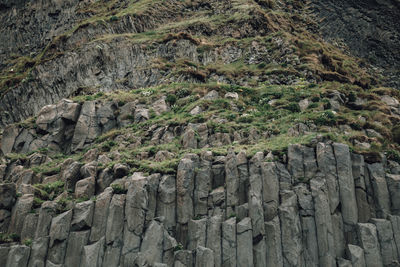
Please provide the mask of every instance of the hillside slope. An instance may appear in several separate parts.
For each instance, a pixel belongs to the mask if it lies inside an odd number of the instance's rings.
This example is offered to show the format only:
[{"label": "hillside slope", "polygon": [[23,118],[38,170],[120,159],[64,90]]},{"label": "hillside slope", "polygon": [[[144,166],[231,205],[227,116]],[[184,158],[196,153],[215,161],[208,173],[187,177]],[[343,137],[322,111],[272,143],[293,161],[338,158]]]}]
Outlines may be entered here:
[{"label": "hillside slope", "polygon": [[397,70],[398,58],[397,19],[398,1],[362,2],[237,0],[219,1],[138,0],[78,1],[0,1],[0,56],[0,266],[312,266],[400,266],[400,96]]}]

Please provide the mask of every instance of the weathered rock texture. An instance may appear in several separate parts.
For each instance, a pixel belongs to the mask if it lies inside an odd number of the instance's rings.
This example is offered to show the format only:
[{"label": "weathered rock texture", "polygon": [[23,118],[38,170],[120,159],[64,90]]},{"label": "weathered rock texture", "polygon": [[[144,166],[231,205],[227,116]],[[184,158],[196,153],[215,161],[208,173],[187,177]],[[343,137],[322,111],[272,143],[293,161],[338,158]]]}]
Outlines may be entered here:
[{"label": "weathered rock texture", "polygon": [[[351,153],[346,145],[334,143],[320,143],[314,148],[298,145],[289,146],[288,164],[267,161],[263,152],[257,153],[248,161],[244,151],[236,154],[231,150],[223,161],[209,152],[200,155],[188,154],[180,161],[176,176],[155,174],[148,176],[138,172],[117,181],[127,190],[117,192],[110,188],[97,188],[95,199],[75,204],[61,214],[52,208],[51,202],[43,203],[37,218],[28,212],[32,209],[33,196],[25,193],[14,202],[12,193],[2,201],[2,210],[11,212],[10,222],[6,226],[9,233],[29,236],[33,241],[31,246],[14,244],[0,246],[0,250],[8,266],[55,266],[272,266],[398,266],[400,253],[400,219],[398,215],[396,183],[399,177],[388,173],[385,163],[368,163],[363,160],[363,156]],[[211,171],[214,166],[212,162],[223,165],[221,173]],[[242,180],[248,180],[249,184],[242,184]],[[87,163],[82,169],[90,168]],[[11,186],[5,183],[2,188]]]}]

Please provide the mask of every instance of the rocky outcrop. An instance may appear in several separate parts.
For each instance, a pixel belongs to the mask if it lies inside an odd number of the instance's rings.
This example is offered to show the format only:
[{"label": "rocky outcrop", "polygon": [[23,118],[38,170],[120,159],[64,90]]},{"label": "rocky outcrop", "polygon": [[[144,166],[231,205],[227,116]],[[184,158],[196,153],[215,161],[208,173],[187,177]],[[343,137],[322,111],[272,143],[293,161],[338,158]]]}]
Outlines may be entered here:
[{"label": "rocky outcrop", "polygon": [[[18,245],[0,247],[7,257],[7,266],[28,266],[28,264],[78,266],[130,266],[135,265],[168,266],[395,266],[399,264],[399,255],[400,220],[395,202],[397,198],[395,189],[397,177],[387,169],[385,163],[366,163],[361,155],[351,153],[346,145],[334,143],[320,143],[315,148],[298,145],[289,147],[288,163],[264,161],[269,157],[260,152],[247,161],[244,152],[237,154],[232,151],[222,160],[208,152],[201,155],[187,154],[180,162],[176,175],[147,175],[138,173],[120,178],[115,182],[125,187],[127,191],[117,191],[109,186],[94,199],[76,203],[68,210],[60,214],[52,208],[51,202],[43,203],[36,219],[28,213],[32,209],[33,195],[25,194],[14,203],[8,196],[1,207],[5,211],[12,207],[11,222],[7,227],[9,233],[15,233],[30,237],[33,241],[30,246]],[[215,160],[222,166],[222,174],[212,171]],[[367,198],[358,198],[357,190],[365,190]],[[363,211],[367,206],[370,210],[367,222]],[[244,177],[248,177],[249,183],[241,189]],[[364,175],[360,175],[360,170],[365,170]],[[36,235],[29,235],[27,229]]]}]

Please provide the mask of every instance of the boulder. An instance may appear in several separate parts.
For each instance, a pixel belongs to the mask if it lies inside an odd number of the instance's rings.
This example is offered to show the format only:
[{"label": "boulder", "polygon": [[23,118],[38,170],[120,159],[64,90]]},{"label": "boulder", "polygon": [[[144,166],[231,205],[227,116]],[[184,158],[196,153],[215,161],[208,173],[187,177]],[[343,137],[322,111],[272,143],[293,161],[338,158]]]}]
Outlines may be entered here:
[{"label": "boulder", "polygon": [[91,227],[92,225],[93,216],[94,210],[94,204],[92,200],[91,200],[83,202],[79,203],[78,202],[75,206],[73,210],[73,215],[71,225],[73,231],[77,231],[87,229]]},{"label": "boulder", "polygon": [[234,100],[238,100],[239,98],[239,97],[238,93],[234,92],[229,92],[225,94],[224,97],[225,98]]},{"label": "boulder", "polygon": [[93,177],[88,177],[77,182],[75,188],[75,198],[82,198],[80,199],[90,198],[94,195],[95,191],[95,178]]},{"label": "boulder", "polygon": [[100,240],[105,234],[109,207],[112,196],[113,196],[111,187],[110,188],[97,196],[94,208],[92,224],[90,235],[90,242],[94,242]]},{"label": "boulder", "polygon": [[217,91],[213,90],[209,92],[203,97],[203,99],[208,100],[215,100],[219,98],[219,95]]},{"label": "boulder", "polygon": [[353,267],[362,267],[366,266],[364,255],[364,251],[361,247],[354,245],[348,244],[348,253],[347,253],[349,256]]}]

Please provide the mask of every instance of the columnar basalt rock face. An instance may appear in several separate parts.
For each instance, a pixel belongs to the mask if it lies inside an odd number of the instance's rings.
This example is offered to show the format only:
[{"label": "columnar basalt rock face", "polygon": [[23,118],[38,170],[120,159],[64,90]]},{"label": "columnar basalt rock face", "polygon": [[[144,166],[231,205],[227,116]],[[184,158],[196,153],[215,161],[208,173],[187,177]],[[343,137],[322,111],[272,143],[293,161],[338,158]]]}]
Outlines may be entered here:
[{"label": "columnar basalt rock face", "polygon": [[[49,201],[43,204],[38,214],[28,214],[32,204],[32,195],[26,194],[18,198],[16,202],[4,201],[3,208],[12,208],[11,222],[8,226],[8,232],[28,236],[33,242],[30,246],[18,245],[0,246],[0,252],[4,254],[7,266],[51,266],[165,266],[230,266],[395,266],[399,264],[400,222],[395,204],[397,197],[395,189],[397,181],[396,175],[388,174],[384,163],[366,163],[361,155],[351,154],[347,145],[322,143],[314,147],[296,146],[290,148],[288,165],[281,162],[268,162],[263,152],[256,153],[250,160],[244,160],[243,152],[236,154],[232,151],[222,161],[208,152],[202,155],[188,154],[181,160],[176,175],[167,175],[135,173],[116,180],[128,190],[117,192],[108,187],[94,199],[77,203],[61,214],[54,207],[54,202]],[[216,160],[223,164],[224,173],[212,172],[212,163]],[[358,201],[357,188],[368,193],[367,204]],[[357,217],[368,206],[377,211],[375,216],[371,212],[367,223],[365,215]],[[242,175],[249,178],[249,186],[239,190]],[[301,150],[302,161],[289,158],[298,154]],[[312,171],[305,171],[310,162],[322,162],[317,165],[312,163]],[[299,172],[305,179],[294,178]],[[214,179],[222,179],[222,186]],[[327,158],[333,166],[327,165]],[[235,183],[229,185],[233,178]]]}]

